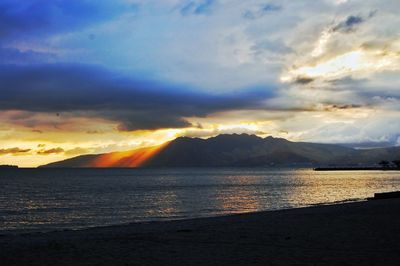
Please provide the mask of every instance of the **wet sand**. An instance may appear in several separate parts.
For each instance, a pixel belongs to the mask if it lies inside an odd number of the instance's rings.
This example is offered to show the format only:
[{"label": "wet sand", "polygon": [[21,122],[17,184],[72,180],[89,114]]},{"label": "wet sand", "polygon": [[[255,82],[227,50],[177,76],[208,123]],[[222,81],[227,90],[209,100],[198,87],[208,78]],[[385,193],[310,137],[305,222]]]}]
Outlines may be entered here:
[{"label": "wet sand", "polygon": [[400,199],[382,200],[276,211],[245,214],[221,217],[165,222],[140,223],[127,225],[96,228],[79,231],[71,231],[25,234],[12,236],[6,235],[0,236],[0,266],[13,265],[399,265],[400,259]]}]

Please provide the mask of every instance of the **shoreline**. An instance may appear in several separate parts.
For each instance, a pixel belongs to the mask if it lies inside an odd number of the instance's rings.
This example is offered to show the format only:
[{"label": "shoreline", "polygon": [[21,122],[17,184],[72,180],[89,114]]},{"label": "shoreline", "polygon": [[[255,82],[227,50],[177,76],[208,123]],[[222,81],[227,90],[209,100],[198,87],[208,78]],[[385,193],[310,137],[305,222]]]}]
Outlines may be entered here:
[{"label": "shoreline", "polygon": [[4,266],[11,265],[206,265],[212,264],[231,265],[336,265],[340,264],[351,265],[396,265],[400,259],[400,228],[396,225],[400,215],[400,199],[386,199],[384,200],[355,202],[270,211],[266,211],[196,219],[137,223],[92,228],[86,229],[12,235],[0,235],[0,260]]},{"label": "shoreline", "polygon": [[187,221],[218,218],[237,216],[244,215],[259,214],[273,212],[286,211],[309,208],[327,206],[332,206],[344,204],[355,203],[367,201],[375,198],[372,197],[368,197],[366,198],[353,198],[323,203],[316,203],[298,207],[291,207],[279,209],[274,209],[254,211],[247,212],[233,213],[222,214],[216,215],[192,217],[174,218],[149,219],[150,220],[134,221],[125,223],[85,226],[74,228],[46,229],[48,230],[30,229],[22,229],[0,230],[0,237],[5,236],[17,236],[21,235],[42,234],[48,234],[60,232],[68,232],[83,231],[87,230],[96,229],[130,226],[138,224],[159,223],[165,223],[179,221]]}]

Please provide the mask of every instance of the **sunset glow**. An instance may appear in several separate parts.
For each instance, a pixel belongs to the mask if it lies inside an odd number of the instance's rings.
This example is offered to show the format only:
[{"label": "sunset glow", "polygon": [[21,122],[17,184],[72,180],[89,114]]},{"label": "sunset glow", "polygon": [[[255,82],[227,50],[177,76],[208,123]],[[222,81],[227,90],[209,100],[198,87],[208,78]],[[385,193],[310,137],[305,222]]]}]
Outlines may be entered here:
[{"label": "sunset glow", "polygon": [[338,78],[354,74],[361,74],[374,73],[386,70],[396,70],[400,69],[400,55],[393,53],[386,53],[382,51],[374,51],[373,53],[369,53],[362,50],[357,50],[336,57],[332,59],[322,62],[312,66],[307,66],[301,67],[290,72],[291,76],[284,76],[282,77],[282,81],[291,81],[293,77],[301,76],[302,77],[319,78],[317,77],[326,78]]},{"label": "sunset glow", "polygon": [[394,146],[400,145],[400,89],[400,34],[399,1],[351,0],[295,1],[215,1],[153,1],[74,1],[63,1],[7,0],[0,3],[0,65],[0,163],[33,167],[86,154],[98,154],[127,151],[105,156],[88,166],[113,166],[118,160],[128,167],[142,165],[157,152],[158,146],[181,136],[207,138],[221,134],[244,133],[265,137],[271,135],[295,141],[313,141],[330,143],[343,139],[350,145],[361,143],[375,147],[383,143]]},{"label": "sunset glow", "polygon": [[168,143],[167,141],[166,143],[158,146],[138,149],[133,151],[121,152],[114,153],[101,155],[91,162],[84,167],[138,167],[142,166],[150,159],[161,151]]}]

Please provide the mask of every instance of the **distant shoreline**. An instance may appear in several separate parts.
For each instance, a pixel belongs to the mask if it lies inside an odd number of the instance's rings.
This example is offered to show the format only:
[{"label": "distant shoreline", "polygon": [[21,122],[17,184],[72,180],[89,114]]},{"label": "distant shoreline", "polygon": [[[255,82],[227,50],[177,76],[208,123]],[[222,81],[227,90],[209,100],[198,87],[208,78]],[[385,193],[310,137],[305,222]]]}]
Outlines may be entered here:
[{"label": "distant shoreline", "polygon": [[203,166],[181,167],[29,167],[7,166],[0,166],[0,170],[102,170],[100,169],[107,170],[125,170],[123,169],[129,170],[138,169],[142,170],[167,169],[182,169],[186,168],[195,169],[201,169],[210,168],[221,169],[225,168],[230,169],[242,169],[246,168],[257,169],[284,169],[288,168],[301,169],[310,169],[316,171],[400,171],[400,168],[390,167],[386,168],[378,167],[320,167],[304,166],[278,165],[273,166],[215,166]]},{"label": "distant shoreline", "polygon": [[400,168],[388,167],[389,168],[375,167],[316,167],[318,168],[313,168],[314,171],[400,171]]}]

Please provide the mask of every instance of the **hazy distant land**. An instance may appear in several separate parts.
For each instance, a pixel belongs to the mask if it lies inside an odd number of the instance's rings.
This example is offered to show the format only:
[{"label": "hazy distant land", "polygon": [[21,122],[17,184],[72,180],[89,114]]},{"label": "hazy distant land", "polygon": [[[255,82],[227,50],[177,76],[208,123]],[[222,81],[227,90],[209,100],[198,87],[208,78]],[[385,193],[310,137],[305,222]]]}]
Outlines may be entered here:
[{"label": "hazy distant land", "polygon": [[13,165],[0,165],[0,169],[17,169],[18,167],[19,166]]}]

